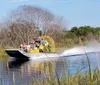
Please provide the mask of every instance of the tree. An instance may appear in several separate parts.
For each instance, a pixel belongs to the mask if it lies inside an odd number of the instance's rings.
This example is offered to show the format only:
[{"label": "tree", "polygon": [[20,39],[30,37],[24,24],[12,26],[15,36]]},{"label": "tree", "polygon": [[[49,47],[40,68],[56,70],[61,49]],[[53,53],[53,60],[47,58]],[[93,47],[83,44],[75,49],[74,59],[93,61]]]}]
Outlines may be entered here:
[{"label": "tree", "polygon": [[[60,34],[61,32],[61,30],[65,28],[63,24],[62,26],[63,21],[62,23],[62,19],[59,18],[54,16],[53,14],[44,9],[37,7],[30,6],[28,5],[23,5],[25,6],[21,6],[11,12],[11,14],[10,14],[8,19],[6,23],[7,23],[6,26],[7,30],[6,28],[5,36],[9,36],[6,38],[8,39],[4,38],[4,41],[9,42],[8,44],[11,46],[17,46],[21,43],[26,42],[24,43],[29,44],[30,40],[34,38],[36,38],[40,36],[40,32],[41,34],[43,33],[48,34],[53,30],[54,30],[53,32],[53,36],[57,30]],[[1,40],[2,42],[2,39]]]},{"label": "tree", "polygon": [[78,27],[74,26],[76,27],[74,27],[69,31],[75,34],[76,36],[80,35],[77,33],[79,32]]},{"label": "tree", "polygon": [[26,42],[24,43],[29,44],[30,41],[34,38],[38,36],[39,36],[39,28],[37,27],[34,26],[36,25],[26,22],[23,21],[22,23],[12,23],[10,27],[9,25],[9,30],[10,38],[12,41],[13,42],[16,44],[13,44],[18,46],[20,43]]},{"label": "tree", "polygon": [[[24,42],[28,44],[29,44],[29,41],[33,39],[31,38],[35,38],[33,37],[37,38],[39,35],[40,31],[46,28],[50,23],[53,19],[53,15],[47,11],[43,9],[37,7],[27,6],[22,6],[13,11],[10,15],[10,17],[8,21],[8,31],[10,31],[10,37],[9,39],[13,40],[10,42],[13,42],[17,44],[18,45],[20,44],[18,43],[22,43]],[[44,31],[46,31],[45,29]]]},{"label": "tree", "polygon": [[43,30],[48,28],[50,26],[48,25],[52,23],[54,18],[53,14],[52,14],[46,10],[38,7],[28,6],[30,5],[25,5],[23,6],[22,6],[12,12],[10,16],[10,22],[17,22],[22,21],[26,21],[30,23],[34,23],[36,26],[37,28],[38,26],[40,30]]}]

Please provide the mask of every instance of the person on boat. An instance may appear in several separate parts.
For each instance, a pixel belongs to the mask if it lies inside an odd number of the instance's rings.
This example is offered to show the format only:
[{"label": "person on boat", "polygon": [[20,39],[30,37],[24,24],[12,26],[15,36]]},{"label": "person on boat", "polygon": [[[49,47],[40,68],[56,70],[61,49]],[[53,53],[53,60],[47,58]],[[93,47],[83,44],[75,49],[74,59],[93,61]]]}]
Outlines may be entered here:
[{"label": "person on boat", "polygon": [[30,44],[31,44],[30,50],[31,49],[32,50],[39,49],[39,44],[38,40],[34,39],[33,39]]},{"label": "person on boat", "polygon": [[35,39],[32,39],[31,43],[30,41],[30,49],[34,49],[35,41]]},{"label": "person on boat", "polygon": [[20,44],[20,48],[21,50],[25,50],[26,48],[26,43],[25,42],[22,44]]},{"label": "person on boat", "polygon": [[44,48],[50,44],[45,40],[43,40],[45,39],[40,37],[36,40],[33,39],[30,44],[31,44],[30,51],[33,51],[31,50],[35,51],[36,49],[40,51],[38,52],[44,52]]},{"label": "person on boat", "polygon": [[48,46],[50,44],[45,40],[43,39],[45,38],[41,38],[41,45]]},{"label": "person on boat", "polygon": [[45,38],[39,38],[39,48],[40,52],[44,52],[44,48],[50,44],[45,40],[43,39]]},{"label": "person on boat", "polygon": [[20,50],[23,50],[24,49],[24,45],[22,44],[20,44]]},{"label": "person on boat", "polygon": [[36,40],[34,39],[32,39],[31,44],[34,44]]},{"label": "person on boat", "polygon": [[29,52],[31,45],[29,44],[30,45],[26,45],[26,52]]},{"label": "person on boat", "polygon": [[30,49],[30,45],[26,45],[25,43],[21,44],[20,45],[20,50],[22,50],[26,52],[28,52]]},{"label": "person on boat", "polygon": [[41,38],[39,37],[36,41],[36,39],[31,41],[31,49],[36,50],[34,49],[39,49],[39,52],[42,52],[40,48],[42,47],[41,44]]},{"label": "person on boat", "polygon": [[35,41],[34,46],[37,48],[39,48],[40,44],[40,37],[36,40]]}]

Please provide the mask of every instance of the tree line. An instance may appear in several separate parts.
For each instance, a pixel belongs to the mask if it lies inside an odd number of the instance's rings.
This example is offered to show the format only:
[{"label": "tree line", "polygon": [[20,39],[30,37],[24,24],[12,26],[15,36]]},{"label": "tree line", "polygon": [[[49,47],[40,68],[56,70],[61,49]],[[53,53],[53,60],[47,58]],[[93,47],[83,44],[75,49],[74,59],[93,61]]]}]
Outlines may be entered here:
[{"label": "tree line", "polygon": [[100,41],[100,27],[95,27],[86,26],[76,27],[72,27],[71,30],[67,30],[67,27],[65,23],[64,25],[64,19],[62,17],[58,17],[54,15],[47,10],[37,7],[30,6],[28,5],[23,5],[25,6],[21,6],[11,12],[10,14],[3,25],[4,26],[0,26],[0,47],[2,47],[4,48],[8,46],[11,47],[18,47],[21,43],[25,42],[25,43],[29,44],[29,43],[32,39],[37,38],[42,35],[48,35],[52,37],[55,41],[56,45],[56,47],[69,47],[71,46],[80,44],[80,40],[82,40],[83,43],[87,41],[89,41],[95,39],[98,41]]},{"label": "tree line", "polygon": [[0,46],[3,47],[7,46],[18,47],[20,44],[21,43],[25,42],[26,44],[30,44],[29,43],[32,39],[37,38],[42,35],[49,35],[51,36],[56,33],[59,33],[60,31],[66,29],[63,27],[65,27],[63,23],[62,25],[63,19],[54,15],[47,10],[37,7],[35,7],[28,5],[24,5],[22,6],[21,6],[11,12],[5,22],[3,26],[0,26],[1,30],[0,28]]},{"label": "tree line", "polygon": [[74,33],[76,37],[81,38],[83,41],[96,40],[99,42],[100,40],[100,27],[96,27],[86,26],[83,26],[79,27],[74,27],[69,31],[73,33]]}]

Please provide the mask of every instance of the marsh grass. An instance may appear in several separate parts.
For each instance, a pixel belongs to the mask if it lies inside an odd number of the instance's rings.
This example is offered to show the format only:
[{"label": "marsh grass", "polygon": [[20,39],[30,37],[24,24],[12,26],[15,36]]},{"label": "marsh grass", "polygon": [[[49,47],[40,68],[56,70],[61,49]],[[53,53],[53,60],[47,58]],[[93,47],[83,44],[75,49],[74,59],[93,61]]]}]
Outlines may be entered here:
[{"label": "marsh grass", "polygon": [[60,78],[55,79],[51,77],[52,78],[48,78],[42,81],[41,82],[37,80],[33,80],[33,82],[29,84],[26,85],[100,85],[100,74],[99,70],[96,70],[92,72],[92,76],[90,79],[90,73],[80,73],[76,75],[76,74],[73,76],[69,76],[69,80],[67,76],[65,79],[58,79]]},{"label": "marsh grass", "polygon": [[0,59],[2,59],[9,58],[9,57],[3,49],[0,49]]},{"label": "marsh grass", "polygon": [[66,70],[67,64],[64,62],[63,61],[64,65],[64,69],[63,69],[65,72],[65,78],[58,77],[57,71],[56,73],[55,71],[56,78],[53,78],[52,75],[48,75],[50,76],[46,79],[42,81],[37,80],[33,80],[33,82],[27,85],[100,85],[100,75],[99,64],[97,68],[93,70],[91,67],[91,63],[88,55],[86,54],[87,61],[88,65],[88,71],[84,72],[80,72],[85,68],[83,68],[79,71],[75,72],[77,73],[73,75],[71,75],[69,70],[67,68]]}]

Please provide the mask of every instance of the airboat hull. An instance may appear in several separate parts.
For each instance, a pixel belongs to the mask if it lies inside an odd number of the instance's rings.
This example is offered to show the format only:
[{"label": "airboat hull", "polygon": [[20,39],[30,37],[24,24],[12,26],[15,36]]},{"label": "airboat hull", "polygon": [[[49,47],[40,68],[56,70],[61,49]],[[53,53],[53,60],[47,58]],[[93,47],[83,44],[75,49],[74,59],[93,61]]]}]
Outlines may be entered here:
[{"label": "airboat hull", "polygon": [[91,49],[92,50],[85,50],[84,52],[84,48],[74,48],[72,49],[63,51],[65,52],[59,53],[47,53],[41,52],[43,53],[39,52],[41,53],[37,52],[38,53],[33,52],[33,53],[23,51],[19,49],[9,49],[5,50],[7,54],[11,57],[22,58],[22,59],[25,58],[40,59],[49,58],[53,58],[66,57],[77,56],[82,55],[86,55],[87,57],[87,54],[92,53],[96,53],[100,52],[99,50],[95,50]]},{"label": "airboat hull", "polygon": [[11,57],[20,58],[34,58],[34,59],[47,58],[58,57],[60,55],[57,53],[31,53],[25,52],[21,50],[17,49],[11,49],[9,50],[10,49],[4,51]]}]

